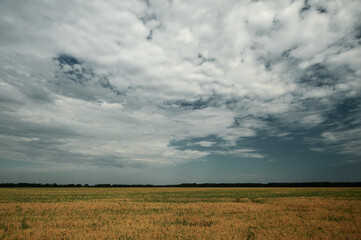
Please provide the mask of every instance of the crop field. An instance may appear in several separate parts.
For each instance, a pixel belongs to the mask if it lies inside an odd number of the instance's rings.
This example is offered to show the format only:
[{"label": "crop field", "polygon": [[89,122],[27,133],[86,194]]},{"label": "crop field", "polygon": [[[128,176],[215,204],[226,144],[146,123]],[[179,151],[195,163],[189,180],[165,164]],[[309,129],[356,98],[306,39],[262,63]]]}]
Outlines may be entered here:
[{"label": "crop field", "polygon": [[0,188],[0,239],[344,239],[361,239],[361,188]]}]

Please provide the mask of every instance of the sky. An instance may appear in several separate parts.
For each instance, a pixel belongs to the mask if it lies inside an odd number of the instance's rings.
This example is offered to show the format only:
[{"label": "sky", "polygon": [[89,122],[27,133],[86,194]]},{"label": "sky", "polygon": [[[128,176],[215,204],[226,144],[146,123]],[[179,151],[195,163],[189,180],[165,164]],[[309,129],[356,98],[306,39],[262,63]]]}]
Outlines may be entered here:
[{"label": "sky", "polygon": [[346,181],[361,181],[361,1],[343,1],[285,1],[154,0],[75,1],[22,1],[0,0],[0,182],[79,183],[148,184],[266,182]]}]

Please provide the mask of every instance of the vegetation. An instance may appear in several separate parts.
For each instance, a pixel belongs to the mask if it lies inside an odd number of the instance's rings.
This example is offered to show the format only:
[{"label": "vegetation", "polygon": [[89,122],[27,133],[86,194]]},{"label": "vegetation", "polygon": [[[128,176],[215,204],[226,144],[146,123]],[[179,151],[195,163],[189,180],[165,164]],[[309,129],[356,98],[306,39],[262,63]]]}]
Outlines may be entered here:
[{"label": "vegetation", "polygon": [[348,239],[361,239],[361,188],[199,188],[164,188],[0,188],[0,239]]},{"label": "vegetation", "polygon": [[171,185],[154,185],[148,184],[144,185],[140,184],[133,185],[119,184],[97,184],[93,185],[83,184],[64,184],[48,183],[44,184],[38,183],[0,183],[0,187],[36,187],[57,188],[61,188],[68,187],[66,188],[85,187],[100,187],[104,188],[113,187],[171,187],[361,187],[361,182],[299,182],[295,183],[241,183],[203,183],[199,184],[195,183],[186,183]]}]

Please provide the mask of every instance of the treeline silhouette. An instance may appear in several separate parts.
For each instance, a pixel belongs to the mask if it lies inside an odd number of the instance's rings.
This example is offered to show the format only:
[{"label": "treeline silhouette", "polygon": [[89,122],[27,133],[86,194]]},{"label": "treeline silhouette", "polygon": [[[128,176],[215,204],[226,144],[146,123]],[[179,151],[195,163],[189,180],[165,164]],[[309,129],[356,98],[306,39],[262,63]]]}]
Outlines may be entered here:
[{"label": "treeline silhouette", "polygon": [[288,183],[284,183],[277,182],[273,183],[186,183],[171,185],[163,185],[141,184],[97,184],[93,185],[83,184],[67,184],[45,183],[46,184],[38,183],[0,183],[0,187],[4,188],[8,187],[17,188],[31,187],[36,188],[79,188],[83,187],[98,188],[100,187],[105,188],[116,188],[139,187],[221,187],[219,188],[228,187],[361,187],[361,182],[306,182]]}]

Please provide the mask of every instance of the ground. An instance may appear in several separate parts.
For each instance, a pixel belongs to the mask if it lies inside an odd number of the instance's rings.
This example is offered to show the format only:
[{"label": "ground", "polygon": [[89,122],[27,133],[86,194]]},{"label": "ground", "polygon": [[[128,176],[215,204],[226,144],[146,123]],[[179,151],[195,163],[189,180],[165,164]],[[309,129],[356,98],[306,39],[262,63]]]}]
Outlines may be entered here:
[{"label": "ground", "polygon": [[361,239],[361,188],[1,188],[0,193],[0,239],[345,239]]}]

